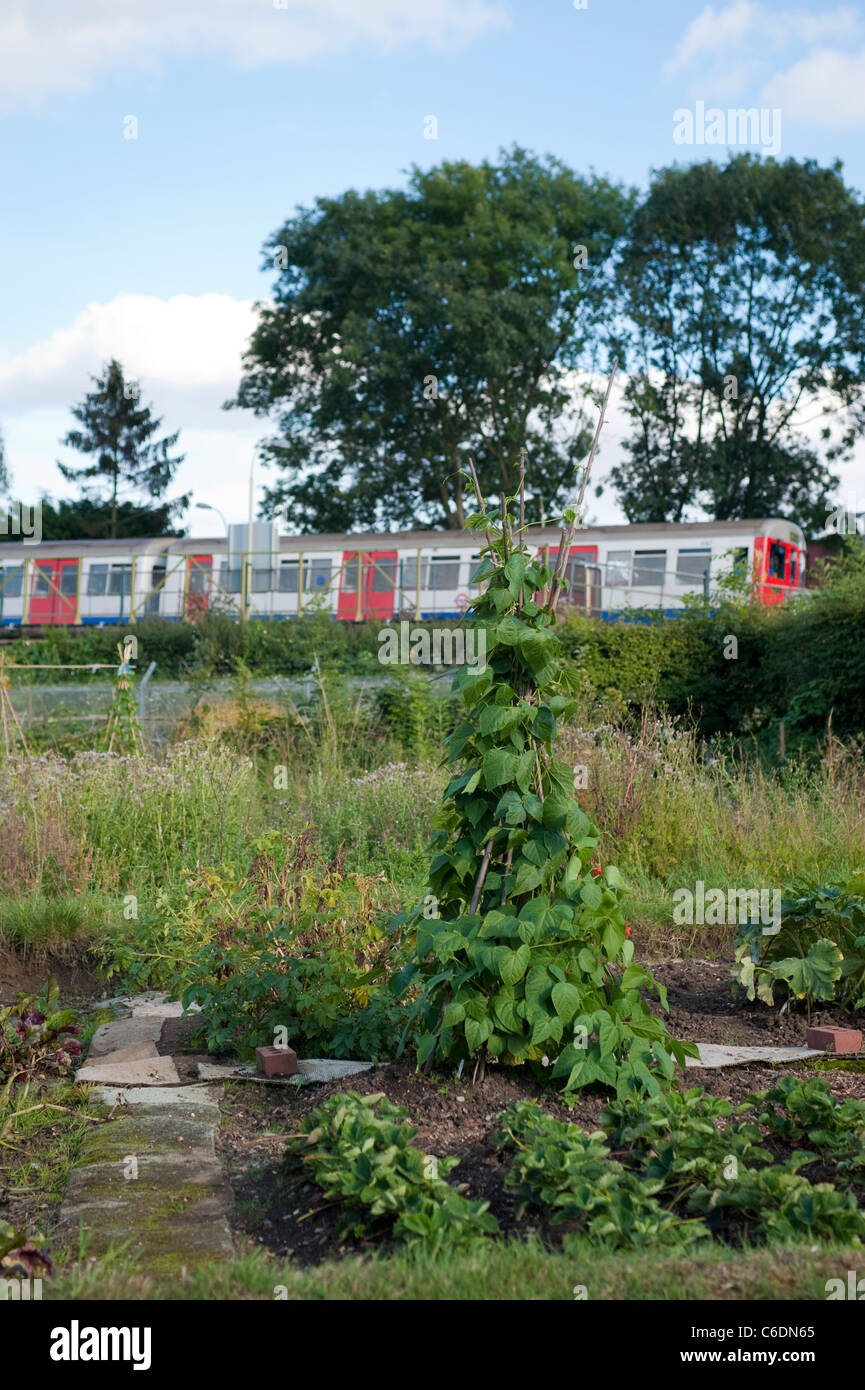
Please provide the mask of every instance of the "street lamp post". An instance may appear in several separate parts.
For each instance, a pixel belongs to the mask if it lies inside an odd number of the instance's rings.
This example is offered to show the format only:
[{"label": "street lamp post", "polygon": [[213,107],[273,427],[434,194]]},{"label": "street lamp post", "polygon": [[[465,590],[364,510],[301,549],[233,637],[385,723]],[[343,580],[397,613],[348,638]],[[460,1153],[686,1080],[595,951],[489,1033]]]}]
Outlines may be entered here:
[{"label": "street lamp post", "polygon": [[197,502],[195,505],[197,509],[213,510],[219,516],[226,531],[226,537],[228,537],[229,531],[228,525],[223,514],[220,509],[213,505],[202,502]]}]

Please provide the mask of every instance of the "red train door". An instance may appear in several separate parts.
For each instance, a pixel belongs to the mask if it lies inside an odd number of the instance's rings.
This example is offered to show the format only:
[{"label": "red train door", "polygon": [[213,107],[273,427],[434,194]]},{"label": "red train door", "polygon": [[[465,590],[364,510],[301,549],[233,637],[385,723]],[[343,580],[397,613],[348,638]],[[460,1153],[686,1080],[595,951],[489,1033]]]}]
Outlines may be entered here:
[{"label": "red train door", "polygon": [[78,579],[78,559],[49,559],[35,561],[29,610],[29,621],[35,624],[55,625],[75,623],[77,611]]},{"label": "red train door", "polygon": [[798,551],[794,545],[766,537],[757,537],[754,544],[755,562],[755,575],[757,582],[757,596],[765,604],[772,605],[782,602],[785,596],[797,583],[797,571]]},{"label": "red train door", "polygon": [[[337,617],[344,620],[355,620],[365,618],[385,619],[393,616],[398,575],[398,556],[396,551],[364,551],[364,552],[343,552],[341,581],[338,596]],[[360,558],[360,577],[358,577],[358,558]]]},{"label": "red train door", "polygon": [[[561,602],[590,609],[595,605],[593,601],[596,596],[592,593],[593,584],[597,584],[594,568],[597,564],[597,546],[587,545],[575,545],[570,547],[568,563],[563,576],[570,582],[570,588],[562,593]],[[547,563],[554,571],[559,550],[559,546],[552,546],[548,552],[549,558]],[[585,565],[575,564],[575,560],[585,560]]]},{"label": "red train door", "polygon": [[188,621],[194,621],[208,611],[212,566],[212,555],[189,555],[187,565],[186,616]]}]

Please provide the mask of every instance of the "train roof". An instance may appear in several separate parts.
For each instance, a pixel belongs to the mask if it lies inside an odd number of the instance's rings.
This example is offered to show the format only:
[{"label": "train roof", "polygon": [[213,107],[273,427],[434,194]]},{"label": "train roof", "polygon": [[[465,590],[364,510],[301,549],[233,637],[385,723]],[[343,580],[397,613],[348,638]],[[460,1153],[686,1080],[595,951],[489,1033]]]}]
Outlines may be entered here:
[{"label": "train roof", "polygon": [[[164,553],[189,554],[223,553],[227,543],[225,536],[213,537],[173,537],[43,541],[38,544],[0,540],[0,560],[22,559],[36,551],[43,557],[115,557]],[[780,539],[802,537],[800,527],[779,517],[725,521],[673,523],[669,522],[622,524],[585,527],[576,534],[575,544],[614,540],[629,541],[698,538],[729,535],[755,536],[770,534]],[[303,552],[342,550],[444,548],[482,547],[483,532],[431,529],[396,532],[325,533],[279,536],[280,551]],[[560,535],[559,527],[532,527],[527,539],[537,544],[557,545]]]},{"label": "train roof", "polygon": [[[479,549],[484,543],[483,532],[452,530],[415,530],[400,532],[327,533],[280,537],[280,549],[311,550],[396,548],[459,547],[474,546]],[[766,519],[679,523],[633,523],[584,527],[575,535],[575,544],[588,540],[634,540],[669,537],[680,538],[687,535],[711,537],[732,534],[755,536],[767,534],[767,527],[780,538],[792,532],[801,535],[801,529],[793,523],[777,518]],[[529,540],[538,544],[558,545],[561,527],[533,527],[528,536]]]}]

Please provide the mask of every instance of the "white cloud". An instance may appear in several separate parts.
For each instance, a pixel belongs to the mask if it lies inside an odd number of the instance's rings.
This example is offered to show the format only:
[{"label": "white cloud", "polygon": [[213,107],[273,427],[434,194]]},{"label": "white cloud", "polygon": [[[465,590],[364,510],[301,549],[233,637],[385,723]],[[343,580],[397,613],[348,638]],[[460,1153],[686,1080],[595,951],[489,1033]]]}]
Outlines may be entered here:
[{"label": "white cloud", "polygon": [[763,91],[766,104],[782,108],[788,118],[834,128],[854,127],[865,124],[865,49],[852,54],[826,49],[819,49],[769,81]]},{"label": "white cloud", "polygon": [[213,408],[236,390],[241,370],[240,359],[255,323],[252,301],[239,301],[228,295],[212,293],[200,296],[180,295],[166,300],[153,296],[124,294],[105,304],[92,303],[79,313],[70,327],[57,330],[48,339],[5,361],[0,361],[0,412],[14,414],[33,407],[69,406],[89,388],[88,376],[96,373],[108,358],[117,357],[128,376],[142,379],[143,392],[158,398],[160,412],[168,396],[190,416],[209,418]]},{"label": "white cloud", "polygon": [[[222,403],[236,392],[242,369],[241,358],[256,320],[251,302],[220,294],[180,295],[167,300],[130,293],[103,304],[89,304],[72,323],[14,357],[0,361],[0,412],[15,491],[29,499],[46,490],[57,496],[71,493],[55,466],[57,457],[74,464],[80,457],[59,446],[59,440],[74,423],[68,411],[91,387],[90,379],[112,355],[121,362],[128,377],[141,380],[142,397],[164,421],[165,432],[182,429],[178,448],[188,456],[176,476],[174,491],[193,490],[197,498],[219,505],[230,519],[245,516],[249,466],[254,444],[267,433],[267,422],[244,411],[223,412]],[[218,523],[211,513],[189,513],[196,534],[211,534]]]},{"label": "white cloud", "polygon": [[383,53],[417,41],[439,48],[463,44],[508,22],[503,5],[495,0],[145,0],[63,0],[57,5],[36,4],[34,0],[5,0],[0,15],[0,99],[5,106],[33,106],[51,96],[86,92],[100,74],[121,68],[148,69],[171,57],[215,53],[229,55],[240,67],[302,62],[363,44]]},{"label": "white cloud", "polygon": [[[862,92],[865,52],[858,57],[849,50],[863,38],[863,21],[855,9],[844,6],[816,13],[792,8],[771,9],[757,0],[734,0],[716,11],[710,4],[689,24],[663,71],[666,77],[687,81],[692,95],[710,101],[734,100],[745,95],[769,107],[781,107],[785,119],[806,119],[824,127],[860,123],[865,109]],[[843,42],[843,50],[829,46]]]}]

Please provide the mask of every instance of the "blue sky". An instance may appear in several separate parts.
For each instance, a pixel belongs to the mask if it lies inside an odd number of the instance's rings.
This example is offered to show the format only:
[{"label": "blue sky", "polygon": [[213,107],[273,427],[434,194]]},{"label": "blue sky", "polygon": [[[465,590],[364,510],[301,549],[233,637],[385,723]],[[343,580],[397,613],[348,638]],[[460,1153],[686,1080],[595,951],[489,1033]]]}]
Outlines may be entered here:
[{"label": "blue sky", "polygon": [[[482,159],[513,143],[640,185],[651,167],[726,151],[673,143],[673,111],[696,104],[768,107],[782,112],[782,156],[842,159],[849,183],[865,189],[865,12],[845,4],[716,3],[628,0],[473,0],[118,0],[68,0],[50,7],[37,0],[4,0],[0,16],[0,251],[4,270],[0,327],[0,417],[17,494],[66,491],[55,466],[69,414],[103,360],[114,353],[135,377],[189,454],[176,482],[239,520],[245,513],[249,459],[264,422],[218,408],[236,387],[254,299],[267,296],[271,277],[261,272],[261,243],[299,205],[346,188],[397,185],[406,167],[451,158]],[[844,485],[863,491],[863,454],[845,470]],[[617,424],[612,422],[599,477],[616,459]],[[592,509],[601,521],[621,518],[608,494]],[[207,513],[190,513],[195,532],[212,532]],[[424,139],[424,121],[437,120],[437,139]]]}]

